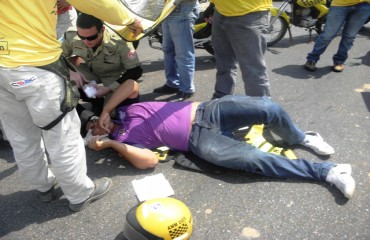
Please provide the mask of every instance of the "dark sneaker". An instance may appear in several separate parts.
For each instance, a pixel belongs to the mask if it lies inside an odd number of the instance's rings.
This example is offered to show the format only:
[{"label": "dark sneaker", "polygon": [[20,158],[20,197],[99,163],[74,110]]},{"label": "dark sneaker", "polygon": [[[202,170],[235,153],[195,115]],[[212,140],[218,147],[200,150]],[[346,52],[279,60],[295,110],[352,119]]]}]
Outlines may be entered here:
[{"label": "dark sneaker", "polygon": [[39,192],[38,195],[40,201],[44,203],[50,202],[51,201],[55,199],[55,185],[57,184],[54,184],[48,191],[44,192],[37,191]]},{"label": "dark sneaker", "polygon": [[343,71],[345,67],[344,64],[334,64],[333,69],[334,72],[342,72]]},{"label": "dark sneaker", "polygon": [[317,64],[313,61],[307,61],[304,66],[305,69],[309,71],[315,71],[316,69],[315,64]]},{"label": "dark sneaker", "polygon": [[76,212],[80,211],[84,209],[91,203],[103,197],[107,194],[110,189],[112,185],[112,181],[110,178],[104,177],[94,182],[95,186],[95,187],[94,191],[90,194],[89,198],[83,202],[78,204],[74,204],[70,203],[69,206],[71,210]]},{"label": "dark sneaker", "polygon": [[179,91],[177,94],[169,99],[170,102],[180,102],[190,98],[195,94],[193,93],[187,93]]},{"label": "dark sneaker", "polygon": [[170,94],[177,93],[178,91],[178,89],[177,88],[173,88],[168,86],[166,84],[161,87],[157,88],[156,88],[152,91],[155,93]]}]

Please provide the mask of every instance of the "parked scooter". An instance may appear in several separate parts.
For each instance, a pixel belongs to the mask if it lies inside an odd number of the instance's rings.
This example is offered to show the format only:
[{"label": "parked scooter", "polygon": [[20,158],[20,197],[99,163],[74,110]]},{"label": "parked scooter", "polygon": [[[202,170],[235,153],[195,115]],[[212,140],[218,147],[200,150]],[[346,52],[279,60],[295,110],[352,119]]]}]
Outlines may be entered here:
[{"label": "parked scooter", "polygon": [[[314,30],[319,34],[322,30],[322,26],[325,22],[327,14],[328,14],[330,1],[322,0],[284,0],[279,8],[271,8],[271,17],[270,24],[268,32],[268,36],[267,45],[271,46],[275,44],[281,40],[285,35],[288,30],[290,39],[292,39],[291,27],[294,26],[304,28],[308,30],[310,35],[309,38],[309,42],[311,39],[312,31]],[[290,6],[290,11],[286,10]]]},{"label": "parked scooter", "polygon": [[[203,16],[204,11],[208,6],[210,1],[206,0],[202,0],[204,1],[199,1],[200,3],[200,13],[198,18],[195,23],[194,28],[193,40],[194,42],[194,48],[207,50],[206,51],[209,53],[213,55],[214,51],[212,46],[211,35],[211,30],[212,26],[208,23],[204,21],[204,17]],[[149,44],[152,48],[160,50],[162,49],[162,29],[160,25],[159,27],[154,30],[148,37]]]}]

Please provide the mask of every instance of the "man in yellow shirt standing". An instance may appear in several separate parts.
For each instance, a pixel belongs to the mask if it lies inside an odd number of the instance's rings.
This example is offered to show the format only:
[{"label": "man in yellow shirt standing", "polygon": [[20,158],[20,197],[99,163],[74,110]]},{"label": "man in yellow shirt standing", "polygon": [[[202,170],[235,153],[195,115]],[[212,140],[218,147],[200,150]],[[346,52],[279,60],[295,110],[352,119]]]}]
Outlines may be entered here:
[{"label": "man in yellow shirt standing", "polygon": [[[68,69],[63,67],[54,72],[44,68],[62,66],[60,58],[62,50],[56,36],[57,8],[57,0],[42,1],[36,0],[14,0],[10,1],[0,1],[0,30],[0,119],[7,137],[13,149],[14,155],[21,175],[33,188],[37,190],[41,201],[46,202],[53,200],[53,192],[57,181],[70,203],[69,208],[74,211],[79,211],[87,207],[89,203],[104,196],[111,189],[112,181],[108,178],[103,178],[94,182],[86,175],[86,158],[83,140],[80,135],[80,122],[76,110],[62,112],[61,105],[65,98],[65,79],[68,74]],[[121,25],[129,25],[136,35],[142,31],[141,24],[116,0],[68,0],[68,2],[82,12],[89,13],[112,24]],[[53,167],[52,172],[48,166],[46,151]],[[33,6],[31,12],[29,6]]]},{"label": "man in yellow shirt standing", "polygon": [[[270,15],[269,10],[272,6],[272,0],[255,0],[251,1],[239,0],[211,0],[212,3],[206,12],[205,17],[207,21],[212,21],[212,41],[214,49],[217,69],[216,78],[215,91],[212,98],[219,98],[225,95],[229,95],[234,93],[237,71],[237,62],[241,71],[246,95],[253,96],[270,96],[270,90],[268,77],[266,71],[266,66],[264,56],[267,46],[266,37]],[[209,11],[214,3],[215,8],[214,13]],[[214,15],[211,19],[206,15]]]},{"label": "man in yellow shirt standing", "polygon": [[318,37],[315,42],[313,50],[307,55],[307,61],[304,66],[305,70],[316,71],[316,64],[319,60],[321,54],[323,54],[330,43],[337,35],[343,26],[343,28],[341,40],[337,51],[333,58],[333,72],[341,72],[345,69],[344,63],[348,57],[348,52],[352,47],[357,34],[370,16],[370,0],[333,0],[331,4],[323,32]]}]

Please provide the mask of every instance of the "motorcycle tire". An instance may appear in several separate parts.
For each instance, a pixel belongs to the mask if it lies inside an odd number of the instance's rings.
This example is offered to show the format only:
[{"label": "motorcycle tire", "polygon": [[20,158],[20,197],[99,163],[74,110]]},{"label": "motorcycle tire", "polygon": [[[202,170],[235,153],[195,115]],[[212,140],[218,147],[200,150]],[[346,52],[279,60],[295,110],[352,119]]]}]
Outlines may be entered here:
[{"label": "motorcycle tire", "polygon": [[267,46],[272,46],[279,42],[285,35],[287,31],[288,27],[288,24],[284,18],[280,16],[281,17],[278,17],[275,22],[269,25],[267,36]]}]

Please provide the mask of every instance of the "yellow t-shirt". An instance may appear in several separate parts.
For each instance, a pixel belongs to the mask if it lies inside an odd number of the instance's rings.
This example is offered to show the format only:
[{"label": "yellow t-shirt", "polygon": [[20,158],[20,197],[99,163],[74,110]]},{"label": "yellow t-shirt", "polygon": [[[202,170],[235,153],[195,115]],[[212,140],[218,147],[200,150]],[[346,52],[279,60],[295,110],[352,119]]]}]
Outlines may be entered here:
[{"label": "yellow t-shirt", "polygon": [[331,4],[331,6],[350,6],[365,2],[370,3],[370,0],[333,0]]},{"label": "yellow t-shirt", "polygon": [[270,9],[272,6],[272,0],[211,0],[215,5],[216,10],[221,14],[225,16],[241,16],[252,12],[263,11]]},{"label": "yellow t-shirt", "polygon": [[[0,1],[0,7],[1,11],[0,18],[0,66],[7,67],[16,67],[24,65],[35,66],[42,66],[56,61],[59,57],[62,51],[60,47],[60,43],[56,38],[56,29],[57,13],[56,0],[13,0],[9,1]],[[117,0],[69,0],[67,1],[79,10],[116,25],[126,25],[131,23],[135,20],[128,11]]]}]

